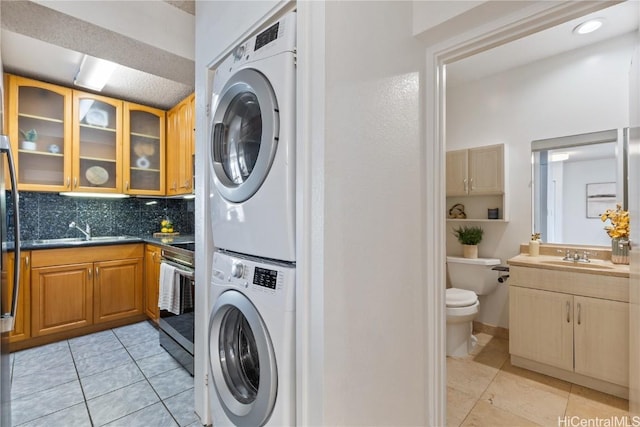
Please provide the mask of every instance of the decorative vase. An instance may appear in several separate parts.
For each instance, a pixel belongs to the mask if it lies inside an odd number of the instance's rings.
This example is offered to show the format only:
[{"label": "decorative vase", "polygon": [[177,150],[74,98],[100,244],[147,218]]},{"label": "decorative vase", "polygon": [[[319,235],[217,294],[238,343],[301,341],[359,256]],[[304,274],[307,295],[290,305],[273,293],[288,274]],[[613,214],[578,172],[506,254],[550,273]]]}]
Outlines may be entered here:
[{"label": "decorative vase", "polygon": [[629,251],[630,249],[629,240],[625,239],[617,238],[613,238],[611,242],[612,244],[611,259],[612,263],[617,264],[629,264]]},{"label": "decorative vase", "polygon": [[539,256],[540,242],[539,240],[533,240],[529,241],[529,256],[534,257],[535,257]]},{"label": "decorative vase", "polygon": [[464,245],[463,243],[463,257],[466,258],[478,258],[478,245]]}]

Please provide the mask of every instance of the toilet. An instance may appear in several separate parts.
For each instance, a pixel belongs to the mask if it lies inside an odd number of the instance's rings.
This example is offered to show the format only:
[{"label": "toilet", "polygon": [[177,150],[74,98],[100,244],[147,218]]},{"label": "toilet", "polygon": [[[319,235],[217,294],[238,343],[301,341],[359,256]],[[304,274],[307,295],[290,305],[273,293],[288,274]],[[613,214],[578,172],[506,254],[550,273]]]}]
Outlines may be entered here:
[{"label": "toilet", "polygon": [[499,265],[501,260],[490,258],[471,258],[447,257],[447,267],[452,288],[446,289],[446,312],[447,356],[464,357],[475,347],[477,340],[472,334],[472,322],[479,310],[479,305],[478,295],[485,295],[490,293],[497,287],[498,271],[492,271],[492,267]]}]

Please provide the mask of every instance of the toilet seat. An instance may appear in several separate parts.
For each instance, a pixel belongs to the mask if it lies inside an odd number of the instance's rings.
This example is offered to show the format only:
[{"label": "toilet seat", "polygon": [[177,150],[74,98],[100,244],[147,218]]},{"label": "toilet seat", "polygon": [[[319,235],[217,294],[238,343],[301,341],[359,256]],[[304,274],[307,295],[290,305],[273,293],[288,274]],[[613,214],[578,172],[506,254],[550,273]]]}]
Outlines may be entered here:
[{"label": "toilet seat", "polygon": [[478,297],[474,292],[467,290],[455,288],[447,288],[446,291],[446,306],[451,308],[460,307],[466,307],[475,305],[478,301]]}]

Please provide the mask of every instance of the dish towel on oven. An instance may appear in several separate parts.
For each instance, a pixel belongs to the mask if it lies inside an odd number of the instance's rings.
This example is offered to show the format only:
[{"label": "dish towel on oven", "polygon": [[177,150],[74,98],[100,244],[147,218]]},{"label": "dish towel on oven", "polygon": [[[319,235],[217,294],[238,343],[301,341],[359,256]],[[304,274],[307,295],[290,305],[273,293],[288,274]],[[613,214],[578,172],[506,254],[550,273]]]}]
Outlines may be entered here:
[{"label": "dish towel on oven", "polygon": [[161,263],[160,266],[159,289],[159,296],[158,305],[161,310],[166,310],[174,314],[180,314],[180,281],[176,273],[176,268],[166,263]]}]

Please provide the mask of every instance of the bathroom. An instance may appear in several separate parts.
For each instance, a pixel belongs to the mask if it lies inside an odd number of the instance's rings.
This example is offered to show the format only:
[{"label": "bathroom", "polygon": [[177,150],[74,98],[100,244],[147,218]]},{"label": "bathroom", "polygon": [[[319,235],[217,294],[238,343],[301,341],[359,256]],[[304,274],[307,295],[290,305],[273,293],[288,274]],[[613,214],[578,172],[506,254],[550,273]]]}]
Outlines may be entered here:
[{"label": "bathroom", "polygon": [[[455,62],[447,67],[446,126],[446,151],[458,150],[504,143],[505,177],[505,193],[500,215],[503,220],[475,222],[447,221],[446,252],[448,256],[462,256],[462,247],[451,231],[459,226],[479,226],[485,231],[479,247],[479,258],[499,258],[502,264],[519,253],[521,244],[529,241],[532,231],[531,142],[535,140],[621,128],[629,126],[629,65],[636,41],[634,34],[629,32],[604,41],[540,60],[492,75],[481,75],[473,80],[461,76]],[[479,298],[480,307],[474,328],[486,332],[484,345],[490,334],[507,339],[509,324],[509,301],[508,282],[498,284],[490,294]],[[463,422],[471,407],[463,415],[447,412],[452,421]],[[459,399],[454,406],[449,395],[449,407],[456,406],[460,409]],[[447,210],[452,207],[453,199],[447,198]],[[600,218],[590,221],[603,228]],[[481,54],[472,60],[481,65]],[[480,375],[477,371],[470,371],[469,376]],[[566,241],[567,244],[584,242]]]}]

